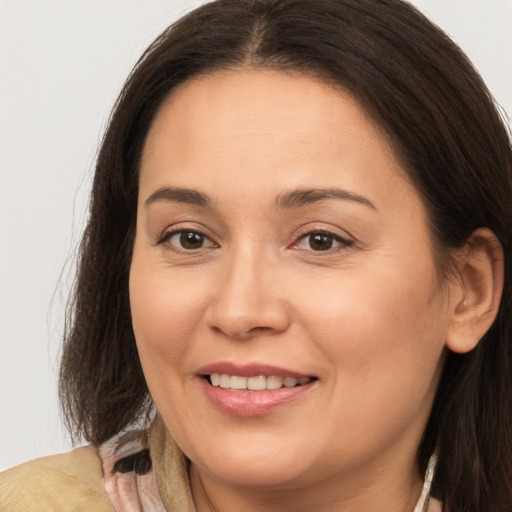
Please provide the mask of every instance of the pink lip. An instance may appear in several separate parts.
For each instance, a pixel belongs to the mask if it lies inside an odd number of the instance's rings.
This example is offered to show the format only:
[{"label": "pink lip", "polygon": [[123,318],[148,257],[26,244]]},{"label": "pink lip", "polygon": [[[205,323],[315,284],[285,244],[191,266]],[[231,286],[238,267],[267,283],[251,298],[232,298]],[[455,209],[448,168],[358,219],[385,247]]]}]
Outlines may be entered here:
[{"label": "pink lip", "polygon": [[270,365],[258,364],[239,365],[228,362],[220,362],[203,366],[197,373],[199,382],[206,396],[214,406],[224,412],[237,416],[259,416],[268,414],[297,400],[302,397],[314,387],[317,382],[316,378],[307,384],[291,388],[282,387],[276,390],[250,391],[233,391],[211,385],[206,376],[214,373],[225,374],[247,377],[261,375],[269,376],[292,377],[298,379],[312,376]]}]

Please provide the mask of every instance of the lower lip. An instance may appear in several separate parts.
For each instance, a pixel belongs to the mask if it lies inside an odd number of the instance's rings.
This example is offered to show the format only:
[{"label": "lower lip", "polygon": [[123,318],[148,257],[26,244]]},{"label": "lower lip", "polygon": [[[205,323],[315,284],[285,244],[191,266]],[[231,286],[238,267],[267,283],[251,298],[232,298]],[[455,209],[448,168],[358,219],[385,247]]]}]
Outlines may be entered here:
[{"label": "lower lip", "polygon": [[258,416],[267,414],[300,398],[311,389],[315,382],[315,380],[303,385],[290,388],[283,387],[275,390],[251,391],[238,390],[234,391],[216,386],[212,386],[205,378],[200,378],[201,384],[206,395],[215,406],[221,410],[230,414],[240,416]]}]

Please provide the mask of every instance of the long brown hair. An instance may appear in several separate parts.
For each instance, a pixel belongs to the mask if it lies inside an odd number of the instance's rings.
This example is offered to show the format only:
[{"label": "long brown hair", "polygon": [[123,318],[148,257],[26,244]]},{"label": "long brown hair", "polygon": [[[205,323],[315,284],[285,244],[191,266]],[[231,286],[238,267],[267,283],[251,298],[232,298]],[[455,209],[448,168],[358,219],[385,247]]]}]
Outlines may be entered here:
[{"label": "long brown hair", "polygon": [[509,135],[482,80],[459,48],[410,4],[397,0],[218,0],[198,8],[169,28],[148,48],[129,77],[115,106],[98,157],[87,226],[80,249],[76,287],[69,308],[60,376],[60,393],[63,410],[72,434],[97,445],[148,414],[152,405],[139,361],[130,317],[128,279],[137,207],[139,161],[146,134],[162,102],[177,85],[197,75],[220,69],[247,67],[293,70],[320,78],[348,90],[390,137],[397,155],[427,207],[440,270],[446,270],[451,248],[461,247],[475,229],[486,225],[498,236],[505,253],[505,289],[497,319],[475,350],[465,355],[448,353],[433,410],[418,452],[418,466],[423,469],[430,454],[437,448],[439,459],[432,491],[450,512],[496,512],[512,510],[512,154]]}]

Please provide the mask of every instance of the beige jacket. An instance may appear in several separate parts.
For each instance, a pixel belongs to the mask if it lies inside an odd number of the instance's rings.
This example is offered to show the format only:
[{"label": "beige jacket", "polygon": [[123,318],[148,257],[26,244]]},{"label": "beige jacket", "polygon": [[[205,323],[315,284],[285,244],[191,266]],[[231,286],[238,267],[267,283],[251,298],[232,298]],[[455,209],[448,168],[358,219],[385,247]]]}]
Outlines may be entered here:
[{"label": "beige jacket", "polygon": [[105,490],[100,461],[95,450],[89,447],[82,447],[65,454],[41,458],[16,467],[0,474],[0,511],[5,512],[77,511],[115,512],[110,500]]}]

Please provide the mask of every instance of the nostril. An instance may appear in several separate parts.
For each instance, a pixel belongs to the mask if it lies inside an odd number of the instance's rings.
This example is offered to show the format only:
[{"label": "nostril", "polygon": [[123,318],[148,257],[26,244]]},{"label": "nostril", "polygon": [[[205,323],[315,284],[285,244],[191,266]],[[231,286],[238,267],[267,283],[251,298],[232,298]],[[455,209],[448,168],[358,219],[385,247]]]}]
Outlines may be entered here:
[{"label": "nostril", "polygon": [[246,329],[242,326],[233,326],[225,326],[224,328],[217,326],[212,326],[212,328],[217,334],[221,334],[235,340],[244,340],[259,336],[269,335],[275,332],[274,328],[268,327],[251,327]]},{"label": "nostril", "polygon": [[254,327],[249,330],[250,333],[260,333],[268,331],[272,331],[273,330],[269,327]]}]

